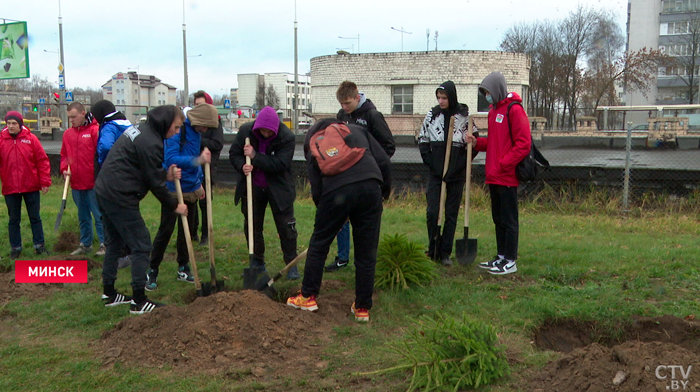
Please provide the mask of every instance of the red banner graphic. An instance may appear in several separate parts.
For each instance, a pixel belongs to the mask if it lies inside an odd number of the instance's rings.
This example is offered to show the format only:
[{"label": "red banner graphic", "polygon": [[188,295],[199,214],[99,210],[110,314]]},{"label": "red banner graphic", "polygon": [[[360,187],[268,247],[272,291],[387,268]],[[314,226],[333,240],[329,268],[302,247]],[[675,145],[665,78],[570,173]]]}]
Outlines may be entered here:
[{"label": "red banner graphic", "polygon": [[87,283],[87,260],[15,260],[15,283]]}]

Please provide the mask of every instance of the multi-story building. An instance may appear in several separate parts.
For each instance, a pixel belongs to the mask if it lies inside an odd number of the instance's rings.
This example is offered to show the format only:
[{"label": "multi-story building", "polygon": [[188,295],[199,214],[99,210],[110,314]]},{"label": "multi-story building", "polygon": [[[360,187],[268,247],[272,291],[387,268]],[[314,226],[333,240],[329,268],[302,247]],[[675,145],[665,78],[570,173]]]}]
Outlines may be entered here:
[{"label": "multi-story building", "polygon": [[[259,110],[256,104],[256,96],[258,91],[261,86],[265,86],[266,94],[268,88],[272,87],[275,91],[279,100],[279,106],[275,109],[282,110],[284,118],[291,118],[294,105],[293,103],[294,89],[294,73],[266,73],[262,75],[254,74],[238,74],[238,100],[239,106],[247,106],[254,107]],[[302,111],[310,111],[312,106],[311,79],[309,75],[298,75],[298,97],[297,108],[301,114]]]},{"label": "multi-story building", "polygon": [[[632,52],[645,48],[657,48],[662,50],[674,60],[674,64],[660,68],[649,91],[644,92],[632,91],[625,91],[625,105],[630,106],[688,104],[699,103],[698,84],[700,77],[700,0],[628,0],[627,51]],[[636,114],[635,123],[648,116],[646,112]],[[694,93],[691,101],[691,87]]]},{"label": "multi-story building", "polygon": [[145,117],[149,109],[153,107],[165,105],[176,105],[176,87],[162,82],[160,79],[152,75],[146,75],[135,72],[127,72],[129,73],[118,72],[106,83],[102,85],[103,93],[103,98],[114,103],[117,109],[123,112],[127,118],[134,123],[138,123],[141,117]]}]

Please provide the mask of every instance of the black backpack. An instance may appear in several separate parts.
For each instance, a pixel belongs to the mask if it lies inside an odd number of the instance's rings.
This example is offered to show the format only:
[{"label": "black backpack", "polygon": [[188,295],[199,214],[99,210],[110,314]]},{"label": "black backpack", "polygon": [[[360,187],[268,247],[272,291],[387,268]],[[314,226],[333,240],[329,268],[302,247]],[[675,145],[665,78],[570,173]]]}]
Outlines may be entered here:
[{"label": "black backpack", "polygon": [[[531,148],[529,153],[516,167],[516,177],[521,182],[528,182],[536,180],[537,175],[540,170],[545,171],[550,169],[550,165],[548,161],[537,148],[531,135]],[[510,133],[511,141],[513,144],[513,139],[511,125],[509,118],[509,111],[513,105],[521,105],[517,102],[511,102],[507,108],[506,116]]]}]

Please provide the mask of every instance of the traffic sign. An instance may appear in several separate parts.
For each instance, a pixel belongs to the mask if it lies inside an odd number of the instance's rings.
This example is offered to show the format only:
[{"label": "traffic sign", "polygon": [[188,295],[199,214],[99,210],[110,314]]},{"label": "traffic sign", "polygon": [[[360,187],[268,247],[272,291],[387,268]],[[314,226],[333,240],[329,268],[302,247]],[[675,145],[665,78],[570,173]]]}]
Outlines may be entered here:
[{"label": "traffic sign", "polygon": [[224,102],[224,108],[229,109],[231,108],[231,101],[229,99],[225,99]]},{"label": "traffic sign", "polygon": [[45,103],[45,99],[43,98],[39,98],[39,102],[40,104],[44,104]]},{"label": "traffic sign", "polygon": [[58,78],[59,88],[61,89],[65,89],[64,75],[63,74],[59,74],[59,80]]},{"label": "traffic sign", "polygon": [[64,70],[64,67],[62,63],[59,63],[58,67],[59,73],[61,73],[62,74]]},{"label": "traffic sign", "polygon": [[65,100],[68,102],[72,102],[73,100],[73,96],[72,92],[66,92],[65,95]]}]

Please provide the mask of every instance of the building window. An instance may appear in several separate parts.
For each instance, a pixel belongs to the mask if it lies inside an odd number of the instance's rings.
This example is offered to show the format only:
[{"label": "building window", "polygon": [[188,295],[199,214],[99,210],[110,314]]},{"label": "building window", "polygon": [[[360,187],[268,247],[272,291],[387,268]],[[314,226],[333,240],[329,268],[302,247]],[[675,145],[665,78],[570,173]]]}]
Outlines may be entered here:
[{"label": "building window", "polygon": [[392,114],[413,114],[413,86],[393,86],[392,103]]},{"label": "building window", "polygon": [[137,106],[139,102],[138,103],[138,99],[137,100],[136,98],[135,103]]}]

